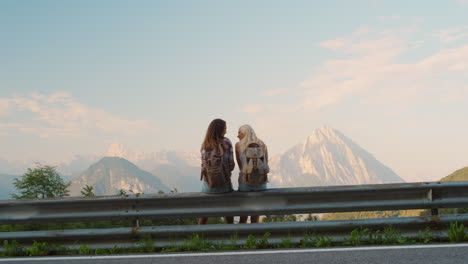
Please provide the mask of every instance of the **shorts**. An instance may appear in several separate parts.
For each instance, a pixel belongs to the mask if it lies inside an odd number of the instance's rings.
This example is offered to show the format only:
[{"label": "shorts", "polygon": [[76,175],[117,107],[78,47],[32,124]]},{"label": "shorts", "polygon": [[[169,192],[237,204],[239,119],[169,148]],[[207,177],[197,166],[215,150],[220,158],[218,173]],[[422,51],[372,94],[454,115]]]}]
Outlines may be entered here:
[{"label": "shorts", "polygon": [[229,180],[230,181],[226,184],[222,186],[216,187],[209,187],[207,183],[204,181],[202,181],[202,187],[201,192],[206,193],[226,193],[231,192],[233,191],[232,182]]},{"label": "shorts", "polygon": [[244,184],[243,181],[243,177],[242,172],[239,172],[239,176],[238,180],[239,184],[238,191],[242,192],[257,191],[262,191],[267,189],[267,184],[256,185]]}]

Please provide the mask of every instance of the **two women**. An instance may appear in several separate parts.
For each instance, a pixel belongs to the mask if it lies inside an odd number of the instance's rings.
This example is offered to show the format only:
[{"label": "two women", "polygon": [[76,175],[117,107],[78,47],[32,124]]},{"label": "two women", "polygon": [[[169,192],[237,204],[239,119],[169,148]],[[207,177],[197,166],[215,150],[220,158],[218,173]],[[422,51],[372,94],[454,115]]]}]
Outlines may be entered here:
[{"label": "two women", "polygon": [[[201,180],[203,181],[202,186],[202,192],[207,193],[224,193],[233,191],[231,179],[231,173],[234,168],[233,149],[232,145],[229,139],[225,137],[226,131],[226,121],[219,119],[215,119],[210,124],[201,147],[202,163]],[[236,145],[236,159],[240,169],[239,178],[239,191],[258,191],[265,190],[266,186],[268,169],[268,154],[266,145],[257,137],[253,129],[248,125],[244,125],[239,129],[238,134],[239,141]],[[207,224],[207,218],[202,216],[199,220],[199,224]],[[259,218],[258,216],[251,216],[251,223],[257,223]],[[226,223],[233,223],[233,216],[225,217]],[[240,216],[240,223],[246,223],[248,216]]]}]

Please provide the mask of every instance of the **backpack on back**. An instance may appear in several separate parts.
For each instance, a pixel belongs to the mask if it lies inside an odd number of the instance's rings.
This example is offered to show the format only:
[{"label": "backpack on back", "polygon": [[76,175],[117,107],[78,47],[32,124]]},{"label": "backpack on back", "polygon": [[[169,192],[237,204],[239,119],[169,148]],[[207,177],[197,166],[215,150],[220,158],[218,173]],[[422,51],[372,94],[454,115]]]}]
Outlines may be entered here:
[{"label": "backpack on back", "polygon": [[258,143],[252,143],[247,146],[243,157],[241,157],[243,166],[242,170],[243,178],[243,182],[246,184],[255,185],[259,185],[267,183],[268,179],[267,180],[267,175],[269,172],[269,167],[265,160],[265,154],[263,149]]},{"label": "backpack on back", "polygon": [[216,149],[206,151],[202,156],[202,163],[201,180],[205,180],[209,187],[211,188],[215,187],[219,187],[225,185],[228,181],[226,166],[223,161],[223,153],[217,149]]}]

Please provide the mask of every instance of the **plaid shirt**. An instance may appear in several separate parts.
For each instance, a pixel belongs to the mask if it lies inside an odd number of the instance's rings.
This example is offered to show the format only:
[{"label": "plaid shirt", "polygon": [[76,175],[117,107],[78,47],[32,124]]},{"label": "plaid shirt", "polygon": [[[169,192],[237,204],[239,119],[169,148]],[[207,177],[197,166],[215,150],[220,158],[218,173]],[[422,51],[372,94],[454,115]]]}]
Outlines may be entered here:
[{"label": "plaid shirt", "polygon": [[[231,173],[235,166],[234,159],[233,150],[233,146],[231,142],[228,138],[224,137],[223,140],[222,144],[223,152],[223,158],[224,168],[228,168],[229,170],[230,171],[225,171],[229,176],[230,178],[231,174]],[[202,160],[206,158],[206,152],[203,148],[201,151],[201,158]],[[203,165],[202,163],[202,167],[203,169]]]}]

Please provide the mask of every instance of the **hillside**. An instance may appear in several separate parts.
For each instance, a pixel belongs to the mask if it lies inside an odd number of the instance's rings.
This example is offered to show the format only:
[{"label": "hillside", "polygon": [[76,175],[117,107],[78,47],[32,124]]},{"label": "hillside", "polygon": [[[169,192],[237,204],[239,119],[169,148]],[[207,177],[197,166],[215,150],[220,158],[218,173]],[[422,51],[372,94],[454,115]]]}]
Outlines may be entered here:
[{"label": "hillside", "polygon": [[468,167],[463,167],[465,168],[460,169],[445,177],[440,180],[441,181],[467,181],[468,179]]},{"label": "hillside", "polygon": [[86,185],[90,185],[94,187],[95,193],[97,195],[114,195],[122,189],[128,193],[156,193],[159,191],[169,191],[169,189],[159,178],[148,172],[140,169],[137,166],[125,159],[117,157],[104,157],[96,163],[91,166],[77,178],[73,179],[70,191],[72,196],[80,195],[80,190]]}]

